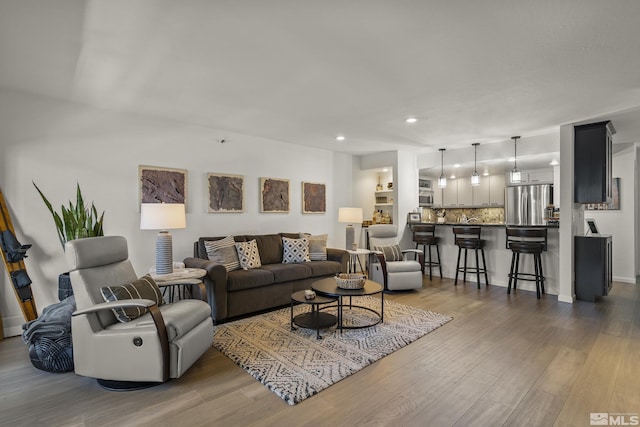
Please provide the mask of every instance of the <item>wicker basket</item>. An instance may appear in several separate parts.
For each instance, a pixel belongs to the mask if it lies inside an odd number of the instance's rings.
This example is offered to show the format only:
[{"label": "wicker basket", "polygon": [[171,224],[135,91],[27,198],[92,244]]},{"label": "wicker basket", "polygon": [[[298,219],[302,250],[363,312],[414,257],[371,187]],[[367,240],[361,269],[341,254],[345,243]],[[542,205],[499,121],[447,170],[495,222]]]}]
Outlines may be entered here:
[{"label": "wicker basket", "polygon": [[366,280],[366,276],[360,274],[343,273],[336,275],[336,282],[338,287],[342,289],[361,289],[364,287]]}]

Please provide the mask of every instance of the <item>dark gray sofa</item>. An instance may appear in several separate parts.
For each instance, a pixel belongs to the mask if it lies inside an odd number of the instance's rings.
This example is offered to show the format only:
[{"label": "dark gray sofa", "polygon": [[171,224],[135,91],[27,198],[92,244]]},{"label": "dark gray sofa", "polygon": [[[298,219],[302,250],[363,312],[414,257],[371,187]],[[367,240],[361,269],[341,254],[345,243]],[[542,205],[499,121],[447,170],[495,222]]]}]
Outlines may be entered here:
[{"label": "dark gray sofa", "polygon": [[327,261],[315,261],[293,264],[282,263],[283,253],[282,237],[299,238],[299,233],[281,233],[262,235],[245,235],[233,236],[236,243],[256,239],[262,267],[257,269],[227,271],[223,265],[209,260],[204,243],[208,240],[219,240],[225,237],[201,237],[194,244],[194,257],[186,258],[184,262],[186,267],[206,269],[207,273],[204,279],[209,303],[212,309],[212,319],[218,323],[237,317],[290,304],[290,297],[293,292],[311,288],[312,283],[323,278],[331,277],[340,272],[346,272],[349,256],[346,250],[327,248]]}]

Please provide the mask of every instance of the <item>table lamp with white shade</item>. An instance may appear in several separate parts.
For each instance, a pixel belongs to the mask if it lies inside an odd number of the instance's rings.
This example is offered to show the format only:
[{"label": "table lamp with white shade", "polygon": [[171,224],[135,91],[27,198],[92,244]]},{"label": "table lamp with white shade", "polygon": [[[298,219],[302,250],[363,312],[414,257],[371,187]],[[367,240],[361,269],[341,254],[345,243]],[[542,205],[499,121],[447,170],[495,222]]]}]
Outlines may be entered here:
[{"label": "table lamp with white shade", "polygon": [[355,241],[354,235],[355,235],[353,224],[357,223],[361,225],[363,218],[363,212],[362,208],[352,207],[339,207],[338,220],[341,223],[347,223],[346,232],[346,249],[351,250]]},{"label": "table lamp with white shade", "polygon": [[165,203],[143,203],[141,206],[141,213],[140,228],[144,230],[160,230],[157,236],[156,243],[156,263],[155,270],[156,274],[168,274],[173,272],[172,237],[168,230],[186,228],[185,204]]}]

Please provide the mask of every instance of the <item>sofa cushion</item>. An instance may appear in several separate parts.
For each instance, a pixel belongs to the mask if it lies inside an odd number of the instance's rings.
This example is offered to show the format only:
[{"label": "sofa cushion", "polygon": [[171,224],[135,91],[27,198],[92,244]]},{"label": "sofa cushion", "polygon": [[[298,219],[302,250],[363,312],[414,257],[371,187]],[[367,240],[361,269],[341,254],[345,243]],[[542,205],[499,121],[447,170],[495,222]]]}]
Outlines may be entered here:
[{"label": "sofa cushion", "polygon": [[309,256],[311,261],[316,261],[327,260],[327,242],[328,236],[327,234],[319,235],[311,235],[307,233],[300,233],[300,237],[306,237],[309,241]]},{"label": "sofa cushion", "polygon": [[283,245],[281,236],[277,234],[269,234],[267,235],[258,235],[254,236],[250,235],[245,236],[247,240],[256,240],[262,264],[282,263]]},{"label": "sofa cushion", "polygon": [[288,264],[280,263],[278,264],[271,264],[265,265],[261,268],[272,272],[276,283],[296,280],[308,278],[312,276],[312,270],[308,263],[294,264]]},{"label": "sofa cushion", "polygon": [[240,268],[240,264],[233,236],[228,236],[223,239],[212,241],[205,241],[204,244],[206,251],[209,260],[216,262],[223,265],[227,271],[232,271]]},{"label": "sofa cushion", "polygon": [[241,268],[245,270],[253,269],[261,267],[261,259],[258,250],[257,245],[255,240],[251,240],[247,242],[236,242],[235,245],[237,252]]},{"label": "sofa cushion", "polygon": [[256,288],[273,284],[275,280],[274,274],[270,271],[261,268],[256,269],[246,270],[237,270],[228,273],[227,286],[227,291],[235,291]]},{"label": "sofa cushion", "polygon": [[389,262],[398,261],[403,261],[403,254],[401,250],[399,245],[395,245],[387,246],[374,246],[374,250],[380,252],[384,254],[385,261]]},{"label": "sofa cushion", "polygon": [[291,239],[286,237],[282,237],[283,245],[283,263],[297,263],[310,262],[309,253],[309,240],[305,238]]},{"label": "sofa cushion", "polygon": [[[137,280],[127,284],[102,287],[101,294],[106,302],[119,301],[130,299],[148,299],[154,301],[159,307],[163,302],[163,297],[161,291],[151,276],[147,274]],[[114,308],[112,310],[119,322],[128,322],[137,318],[146,313],[147,309],[142,307],[131,307],[127,308]]]},{"label": "sofa cushion", "polygon": [[341,272],[342,268],[341,263],[334,261],[313,261],[304,265],[311,267],[312,273],[312,277],[318,277],[332,275],[336,274]]}]

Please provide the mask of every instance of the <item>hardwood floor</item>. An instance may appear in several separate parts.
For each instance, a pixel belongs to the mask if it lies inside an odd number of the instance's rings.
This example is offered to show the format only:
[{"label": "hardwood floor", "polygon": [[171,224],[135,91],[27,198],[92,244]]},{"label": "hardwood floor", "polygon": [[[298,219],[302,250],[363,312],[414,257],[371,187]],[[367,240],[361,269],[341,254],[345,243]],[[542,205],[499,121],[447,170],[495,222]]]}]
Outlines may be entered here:
[{"label": "hardwood floor", "polygon": [[72,374],[51,374],[37,370],[29,362],[26,347],[18,337],[7,338],[0,342],[0,426],[96,426],[111,425],[196,426],[267,426],[271,425],[312,426],[392,425],[397,426],[588,426],[590,412],[640,413],[640,291],[637,285],[615,283],[610,295],[594,304],[579,301],[572,305],[557,302],[556,296],[545,296],[539,301],[533,292],[518,291],[508,296],[505,288],[492,286],[477,290],[474,282],[453,286],[453,281],[426,278],[422,291],[385,296],[390,300],[455,316],[454,320],[426,336],[295,406],[290,406],[212,347],[182,378],[148,390],[133,392],[111,392],[102,390],[94,380]]}]

